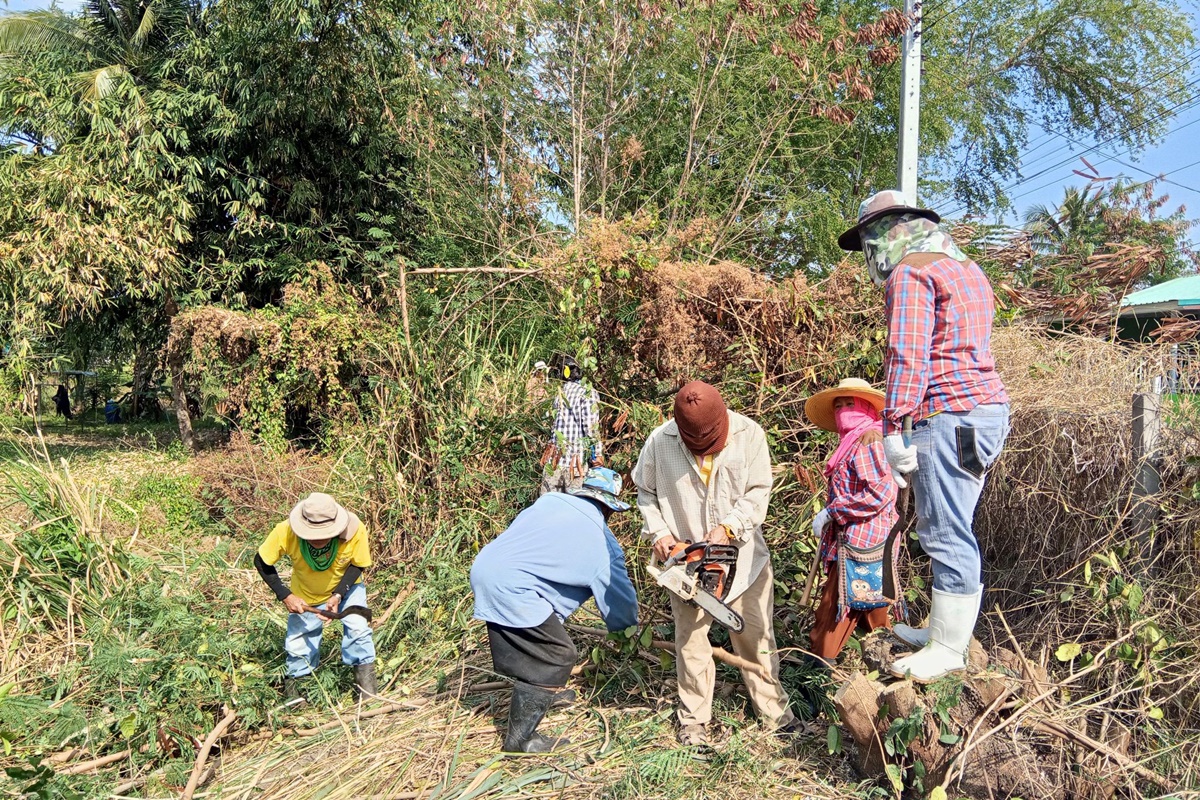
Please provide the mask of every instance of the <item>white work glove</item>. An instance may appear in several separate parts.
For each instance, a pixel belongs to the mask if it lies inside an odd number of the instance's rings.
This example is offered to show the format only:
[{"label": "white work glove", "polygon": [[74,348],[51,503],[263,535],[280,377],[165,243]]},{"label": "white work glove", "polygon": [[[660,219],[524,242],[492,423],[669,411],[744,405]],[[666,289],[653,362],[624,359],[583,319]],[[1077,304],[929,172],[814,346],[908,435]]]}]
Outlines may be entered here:
[{"label": "white work glove", "polygon": [[894,478],[901,489],[907,487],[908,483],[902,476],[918,470],[917,449],[914,445],[905,445],[901,434],[897,433],[884,437],[884,449],[886,458],[893,472]]},{"label": "white work glove", "polygon": [[812,525],[814,534],[818,540],[822,537],[823,530],[831,522],[830,513],[826,508],[822,507],[813,518]]}]

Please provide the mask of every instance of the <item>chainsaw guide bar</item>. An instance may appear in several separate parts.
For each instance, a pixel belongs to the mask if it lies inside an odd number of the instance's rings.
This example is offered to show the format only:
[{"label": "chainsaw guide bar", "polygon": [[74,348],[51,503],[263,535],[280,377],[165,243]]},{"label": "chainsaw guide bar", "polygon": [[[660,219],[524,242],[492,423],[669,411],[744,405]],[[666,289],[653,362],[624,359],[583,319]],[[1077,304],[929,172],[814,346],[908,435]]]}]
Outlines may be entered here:
[{"label": "chainsaw guide bar", "polygon": [[744,630],[744,619],[721,600],[731,584],[736,569],[737,547],[703,543],[689,545],[681,543],[675,547],[666,562],[659,563],[653,556],[646,569],[657,583],[681,599],[703,610],[734,633]]}]

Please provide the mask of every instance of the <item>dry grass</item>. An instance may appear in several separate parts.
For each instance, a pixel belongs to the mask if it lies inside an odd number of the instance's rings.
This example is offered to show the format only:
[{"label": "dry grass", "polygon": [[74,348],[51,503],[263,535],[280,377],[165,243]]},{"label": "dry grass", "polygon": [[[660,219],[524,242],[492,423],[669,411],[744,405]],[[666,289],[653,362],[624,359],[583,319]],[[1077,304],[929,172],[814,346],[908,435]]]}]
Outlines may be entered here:
[{"label": "dry grass", "polygon": [[350,710],[336,717],[342,724],[317,736],[284,735],[238,749],[225,760],[216,794],[222,797],[293,798],[465,798],[506,796],[580,798],[688,797],[693,798],[769,797],[844,798],[853,781],[843,761],[824,755],[824,735],[785,746],[754,725],[738,727],[715,752],[704,754],[679,749],[674,738],[672,683],[662,685],[659,692],[640,697],[612,696],[594,676],[576,682],[582,700],[573,708],[551,713],[541,727],[548,734],[569,735],[571,747],[551,756],[504,756],[498,752],[507,710],[508,690],[474,693],[470,687],[491,680],[481,652],[454,665],[440,693],[431,679],[422,691],[393,697],[410,707],[362,722]]}]

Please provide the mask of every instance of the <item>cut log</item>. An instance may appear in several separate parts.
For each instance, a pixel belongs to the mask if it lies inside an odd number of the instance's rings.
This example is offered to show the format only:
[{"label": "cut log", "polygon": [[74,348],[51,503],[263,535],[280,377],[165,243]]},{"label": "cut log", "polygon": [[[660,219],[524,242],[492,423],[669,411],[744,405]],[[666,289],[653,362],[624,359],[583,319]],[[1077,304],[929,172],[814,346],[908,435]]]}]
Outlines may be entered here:
[{"label": "cut log", "polygon": [[903,680],[886,687],[881,694],[880,701],[881,705],[886,705],[888,709],[888,716],[892,719],[908,717],[915,710],[919,703],[916,689],[911,681]]},{"label": "cut log", "polygon": [[885,772],[886,760],[877,726],[879,717],[880,699],[885,688],[878,681],[870,681],[860,673],[856,673],[835,693],[834,704],[844,725],[859,749],[859,770],[865,776],[873,777]]}]

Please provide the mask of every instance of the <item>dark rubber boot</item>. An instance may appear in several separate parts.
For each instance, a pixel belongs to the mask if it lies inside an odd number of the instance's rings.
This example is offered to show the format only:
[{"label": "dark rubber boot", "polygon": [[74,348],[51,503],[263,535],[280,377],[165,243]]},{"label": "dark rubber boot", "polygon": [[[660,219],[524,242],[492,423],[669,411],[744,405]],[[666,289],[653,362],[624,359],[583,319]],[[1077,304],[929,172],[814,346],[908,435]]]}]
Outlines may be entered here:
[{"label": "dark rubber boot", "polygon": [[354,678],[357,691],[357,699],[360,701],[368,701],[375,698],[378,693],[375,674],[372,661],[372,663],[357,665],[354,668]]},{"label": "dark rubber boot", "polygon": [[578,697],[576,691],[572,689],[564,689],[555,693],[550,706],[551,710],[566,708],[573,706],[577,701]]},{"label": "dark rubber boot", "polygon": [[297,700],[303,700],[300,690],[300,682],[304,678],[289,677],[285,677],[283,686],[284,690],[284,697],[285,703],[290,703]]},{"label": "dark rubber boot", "polygon": [[503,745],[503,751],[513,753],[545,753],[568,744],[570,739],[548,738],[536,733],[536,728],[549,709],[556,696],[555,691],[518,681],[514,685],[510,705],[510,711],[507,730]]}]

